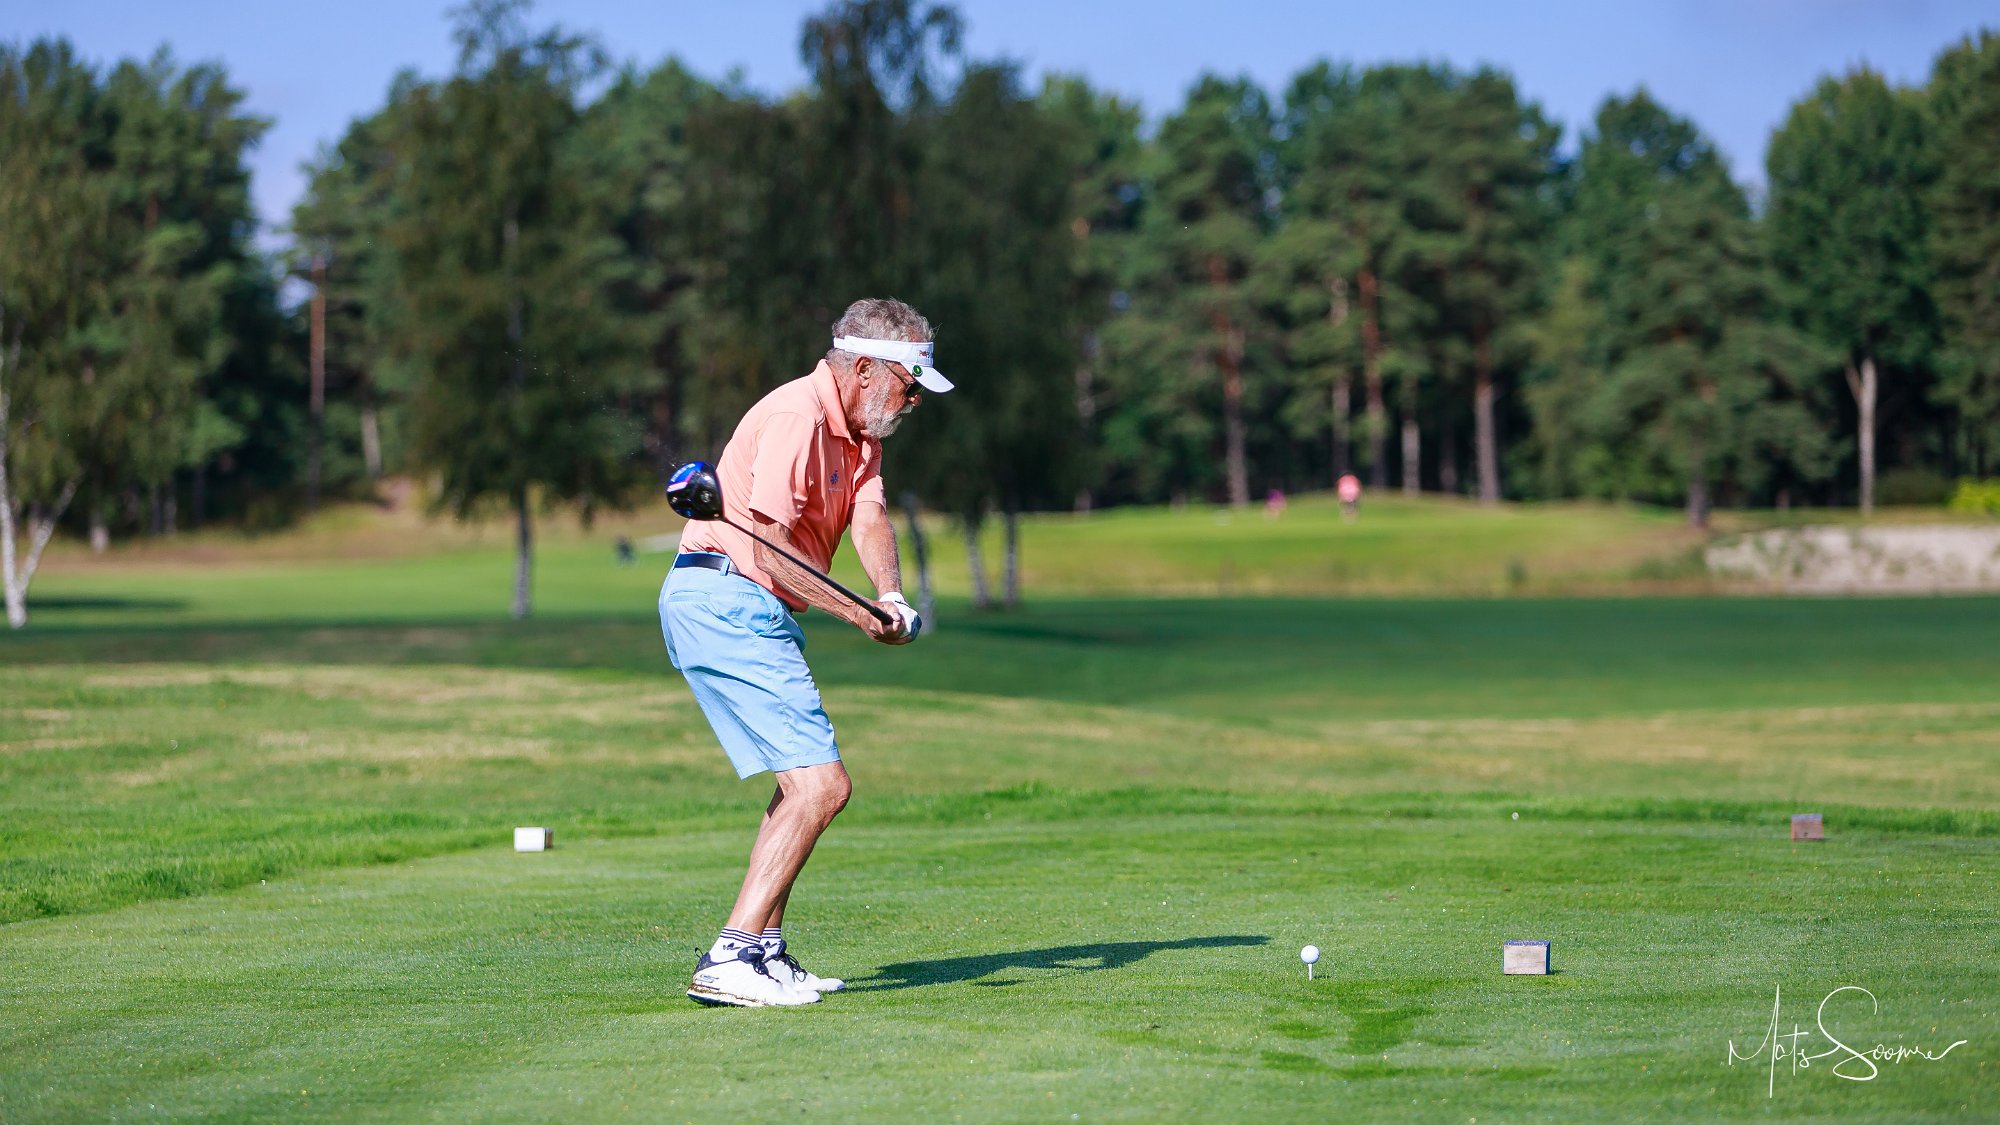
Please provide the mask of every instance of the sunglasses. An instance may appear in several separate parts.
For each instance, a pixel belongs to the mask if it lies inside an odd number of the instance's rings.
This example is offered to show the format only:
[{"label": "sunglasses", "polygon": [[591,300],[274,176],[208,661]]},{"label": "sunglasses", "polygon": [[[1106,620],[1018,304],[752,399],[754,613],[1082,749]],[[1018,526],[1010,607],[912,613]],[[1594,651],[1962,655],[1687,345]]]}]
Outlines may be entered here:
[{"label": "sunglasses", "polygon": [[[920,379],[923,369],[921,365],[912,365],[909,369],[912,373],[912,377],[906,380],[898,373],[897,378],[902,382],[906,393],[906,397],[915,398],[923,393],[923,388],[920,383]],[[890,370],[895,373],[893,365]]]}]

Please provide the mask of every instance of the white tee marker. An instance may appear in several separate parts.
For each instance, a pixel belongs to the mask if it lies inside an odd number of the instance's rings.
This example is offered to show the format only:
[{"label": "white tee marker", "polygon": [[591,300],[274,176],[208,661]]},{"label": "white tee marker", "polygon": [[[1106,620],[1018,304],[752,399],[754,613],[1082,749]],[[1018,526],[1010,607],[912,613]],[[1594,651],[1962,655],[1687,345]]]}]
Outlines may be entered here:
[{"label": "white tee marker", "polygon": [[1550,954],[1550,942],[1546,940],[1508,940],[1503,943],[1503,975],[1547,975],[1551,973]]}]

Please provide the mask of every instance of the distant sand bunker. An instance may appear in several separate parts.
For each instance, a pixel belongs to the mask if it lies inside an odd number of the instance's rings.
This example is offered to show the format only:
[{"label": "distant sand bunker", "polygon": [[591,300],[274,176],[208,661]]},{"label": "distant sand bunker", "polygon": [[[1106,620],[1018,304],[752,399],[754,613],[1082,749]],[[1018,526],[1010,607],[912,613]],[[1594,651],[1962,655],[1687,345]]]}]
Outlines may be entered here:
[{"label": "distant sand bunker", "polygon": [[1909,526],[1901,527],[1809,527],[1763,531],[1709,547],[1704,558],[1711,574],[1718,578],[1750,582],[1792,592],[1817,593],[2000,591],[2000,526]]}]

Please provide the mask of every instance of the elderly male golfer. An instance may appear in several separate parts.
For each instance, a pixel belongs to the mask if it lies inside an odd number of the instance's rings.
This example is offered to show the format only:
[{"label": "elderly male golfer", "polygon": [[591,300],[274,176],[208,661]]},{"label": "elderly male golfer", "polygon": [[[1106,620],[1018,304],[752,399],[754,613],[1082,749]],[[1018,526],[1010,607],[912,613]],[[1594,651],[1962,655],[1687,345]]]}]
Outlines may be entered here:
[{"label": "elderly male golfer", "polygon": [[842,597],[778,552],[720,521],[689,523],[659,601],[665,644],[741,778],[770,770],[778,783],[757,835],[739,896],[715,944],[698,962],[687,995],[705,1004],[789,1007],[815,1002],[844,982],[810,974],[787,949],[781,927],[791,889],[816,842],[850,797],[850,782],[804,655],[804,636],[792,612],[815,606],[888,645],[908,644],[917,635],[917,615],[902,598],[898,553],[880,476],[881,445],[926,390],[942,393],[953,386],[931,366],[931,328],[908,304],[889,298],[854,303],[833,327],[833,346],[810,374],[775,389],[746,413],[717,465],[725,514],[824,570],[848,528],[889,624]]}]

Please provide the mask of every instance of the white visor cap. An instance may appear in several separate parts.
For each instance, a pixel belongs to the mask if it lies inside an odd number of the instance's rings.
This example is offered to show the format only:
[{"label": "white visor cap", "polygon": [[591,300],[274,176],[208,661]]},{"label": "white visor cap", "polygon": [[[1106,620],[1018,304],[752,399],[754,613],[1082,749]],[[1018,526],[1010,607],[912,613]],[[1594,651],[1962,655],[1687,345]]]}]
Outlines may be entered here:
[{"label": "white visor cap", "polygon": [[832,340],[835,348],[849,353],[904,364],[925,390],[935,393],[944,393],[953,389],[954,385],[933,367],[934,342],[895,341],[846,336],[837,336]]}]

